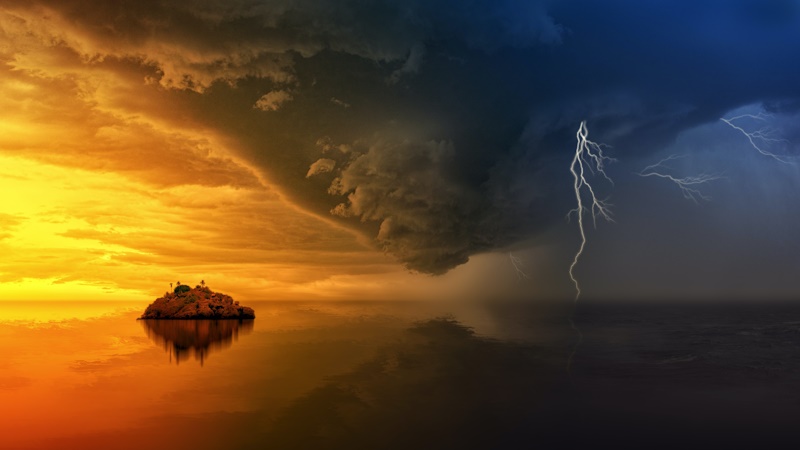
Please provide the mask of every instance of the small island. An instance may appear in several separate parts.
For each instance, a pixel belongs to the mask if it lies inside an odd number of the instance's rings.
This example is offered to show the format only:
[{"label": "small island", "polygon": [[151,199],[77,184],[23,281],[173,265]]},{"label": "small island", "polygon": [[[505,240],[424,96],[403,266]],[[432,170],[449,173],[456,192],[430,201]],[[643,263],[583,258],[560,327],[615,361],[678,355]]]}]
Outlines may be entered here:
[{"label": "small island", "polygon": [[172,293],[168,292],[162,297],[157,299],[147,307],[140,319],[255,319],[255,314],[252,308],[240,305],[238,301],[234,301],[230,296],[214,292],[203,283],[193,288],[187,285],[183,285],[179,282]]}]

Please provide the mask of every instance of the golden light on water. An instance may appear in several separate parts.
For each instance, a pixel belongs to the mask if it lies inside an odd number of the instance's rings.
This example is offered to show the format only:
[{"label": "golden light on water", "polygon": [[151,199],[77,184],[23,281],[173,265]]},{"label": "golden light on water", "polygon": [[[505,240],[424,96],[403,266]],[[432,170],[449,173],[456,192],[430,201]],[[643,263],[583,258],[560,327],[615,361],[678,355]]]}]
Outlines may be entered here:
[{"label": "golden light on water", "polygon": [[[0,410],[0,448],[144,448],[180,448],[194,441],[193,448],[223,448],[225,440],[254,440],[262,437],[245,433],[230,434],[228,418],[266,411],[272,415],[331,375],[339,373],[370,356],[376,347],[390,341],[410,321],[382,315],[353,324],[363,311],[324,305],[299,306],[295,303],[253,303],[263,319],[244,323],[226,321],[188,321],[148,324],[135,320],[144,306],[137,302],[27,302],[19,305],[4,301],[0,308],[0,404],[14,406]],[[186,420],[188,428],[200,426],[204,432],[176,433],[176,424]],[[392,310],[393,314],[410,312],[417,308]]]}]

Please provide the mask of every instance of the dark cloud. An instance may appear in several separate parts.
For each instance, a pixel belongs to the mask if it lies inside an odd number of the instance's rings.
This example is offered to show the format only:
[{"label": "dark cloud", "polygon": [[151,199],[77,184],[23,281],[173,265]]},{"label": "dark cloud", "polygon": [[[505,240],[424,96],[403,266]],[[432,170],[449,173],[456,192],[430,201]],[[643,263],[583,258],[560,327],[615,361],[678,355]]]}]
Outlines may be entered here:
[{"label": "dark cloud", "polygon": [[682,131],[709,122],[742,105],[765,103],[768,109],[795,108],[800,98],[800,61],[800,32],[797,2],[784,0],[601,2],[586,0],[552,1],[376,1],[171,2],[115,2],[88,9],[85,2],[10,2],[5,8],[17,21],[15,26],[60,42],[92,61],[105,56],[134,61],[153,70],[149,86],[195,122],[210,126],[236,141],[246,158],[261,167],[292,201],[320,215],[335,211],[345,223],[371,234],[381,246],[415,271],[442,273],[480,252],[500,248],[535,235],[569,211],[570,183],[567,168],[577,123],[587,119],[592,136],[614,145],[614,157],[636,159],[657,153]]},{"label": "dark cloud", "polygon": [[[456,156],[453,144],[445,141],[418,142],[377,138],[373,142],[363,143],[365,149],[348,155],[350,159],[333,182],[329,191],[335,195],[347,195],[347,200],[333,208],[332,213],[344,217],[356,217],[363,221],[373,221],[380,224],[376,239],[385,250],[399,257],[409,268],[437,274],[442,273],[457,265],[465,263],[480,243],[482,219],[487,209],[479,191],[470,189],[452,180],[448,172]],[[489,249],[490,243],[488,239],[482,246]]]}]

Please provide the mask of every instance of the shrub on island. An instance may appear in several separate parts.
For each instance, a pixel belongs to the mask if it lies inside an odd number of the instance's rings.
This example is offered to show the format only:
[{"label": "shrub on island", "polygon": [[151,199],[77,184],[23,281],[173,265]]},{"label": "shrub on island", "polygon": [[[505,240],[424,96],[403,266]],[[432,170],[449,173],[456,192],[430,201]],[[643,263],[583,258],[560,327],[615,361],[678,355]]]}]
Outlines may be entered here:
[{"label": "shrub on island", "polygon": [[186,285],[179,285],[174,289],[174,293],[179,295],[183,293],[189,292],[191,290],[190,286]]}]

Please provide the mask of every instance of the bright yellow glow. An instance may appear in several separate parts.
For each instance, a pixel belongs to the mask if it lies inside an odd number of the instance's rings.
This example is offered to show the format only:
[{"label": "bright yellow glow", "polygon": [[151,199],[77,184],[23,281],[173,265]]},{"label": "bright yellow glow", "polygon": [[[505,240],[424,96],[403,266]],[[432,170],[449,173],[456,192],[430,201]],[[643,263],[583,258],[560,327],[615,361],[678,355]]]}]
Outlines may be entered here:
[{"label": "bright yellow glow", "polygon": [[396,287],[394,294],[407,288],[411,276],[389,258],[363,245],[363,238],[301,211],[281,197],[274,187],[237,152],[236,141],[207,124],[192,120],[193,110],[177,100],[174,91],[146,81],[150,67],[91,61],[75,49],[91,49],[94,43],[64,34],[65,45],[53,45],[52,24],[37,14],[21,17],[2,9],[0,19],[0,161],[0,300],[150,300],[163,294],[176,280],[193,285],[201,280],[239,299],[344,299],[377,298],[387,285]]},{"label": "bright yellow glow", "polygon": [[[134,311],[140,314],[146,302],[104,301],[76,301],[64,302],[64,289],[53,290],[54,296],[52,301],[4,302],[0,304],[0,325],[5,324],[22,325],[33,328],[44,326],[68,326],[68,321],[77,320],[87,320],[128,311]],[[27,294],[36,290],[36,285],[19,287]]]},{"label": "bright yellow glow", "polygon": [[8,140],[10,136],[21,135],[28,136],[32,130],[24,124],[20,123],[16,123],[8,120],[0,121],[0,132],[2,132],[4,139]]},{"label": "bright yellow glow", "polygon": [[[0,251],[5,256],[0,262],[0,300],[147,300],[163,293],[173,280],[195,283],[204,278],[217,287],[252,298],[308,298],[337,292],[326,282],[323,292],[299,288],[329,277],[331,268],[303,267],[305,261],[332,262],[339,258],[312,250],[291,249],[306,239],[305,230],[318,230],[320,222],[296,212],[265,191],[185,185],[156,191],[115,173],[107,173],[55,166],[0,154],[0,192],[9,193],[0,204]],[[331,229],[331,237],[355,240]]]}]

